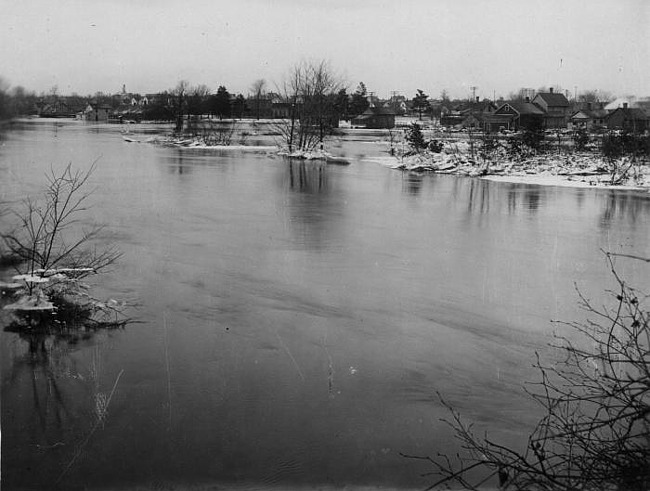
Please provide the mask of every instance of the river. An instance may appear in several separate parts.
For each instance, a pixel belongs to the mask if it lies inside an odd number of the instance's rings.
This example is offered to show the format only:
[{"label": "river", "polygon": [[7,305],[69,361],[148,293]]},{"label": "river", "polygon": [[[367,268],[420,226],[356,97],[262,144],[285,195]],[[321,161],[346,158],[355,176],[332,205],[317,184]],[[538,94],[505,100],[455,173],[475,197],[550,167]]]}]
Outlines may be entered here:
[{"label": "river", "polygon": [[[5,489],[209,489],[213,486],[242,489],[301,489],[355,487],[425,488],[427,463],[399,455],[455,454],[459,447],[441,418],[448,416],[437,391],[469,420],[507,444],[521,446],[540,412],[522,390],[523,382],[535,379],[534,352],[544,354],[555,330],[567,329],[550,321],[584,320],[575,287],[597,301],[611,281],[602,250],[650,256],[650,196],[638,192],[532,186],[449,176],[404,174],[377,163],[387,149],[373,137],[337,139],[330,150],[351,160],[349,166],[292,161],[265,152],[203,150],[124,142],[118,125],[92,125],[70,121],[30,120],[4,131],[0,140],[0,201],[10,204],[43,188],[45,172],[71,164],[85,170],[95,163],[90,185],[96,188],[85,222],[106,224],[100,243],[116,245],[124,254],[108,273],[92,278],[96,295],[128,300],[135,322],[120,330],[92,333],[73,340],[40,339],[45,348],[34,354],[34,339],[9,332],[0,332],[2,383],[2,478]],[[646,288],[648,279],[627,261],[620,272]],[[143,138],[161,129],[139,124],[130,130]]]}]

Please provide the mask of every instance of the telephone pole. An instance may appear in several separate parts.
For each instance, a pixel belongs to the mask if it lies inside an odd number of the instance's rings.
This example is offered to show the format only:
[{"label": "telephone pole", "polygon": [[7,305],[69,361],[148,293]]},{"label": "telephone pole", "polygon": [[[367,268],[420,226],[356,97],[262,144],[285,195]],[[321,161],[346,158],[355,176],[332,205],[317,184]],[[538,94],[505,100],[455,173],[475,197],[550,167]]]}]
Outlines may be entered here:
[{"label": "telephone pole", "polygon": [[472,90],[472,102],[474,102],[476,101],[476,97],[475,95],[478,88],[477,86],[470,86],[470,90]]}]

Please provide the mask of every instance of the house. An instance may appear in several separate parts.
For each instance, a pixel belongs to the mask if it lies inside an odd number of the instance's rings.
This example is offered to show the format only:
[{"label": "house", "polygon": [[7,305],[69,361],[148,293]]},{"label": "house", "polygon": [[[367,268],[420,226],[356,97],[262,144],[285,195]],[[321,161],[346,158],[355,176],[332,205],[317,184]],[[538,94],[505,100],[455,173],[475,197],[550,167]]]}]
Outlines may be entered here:
[{"label": "house", "polygon": [[610,113],[615,111],[616,109],[626,107],[632,107],[631,100],[624,98],[618,98],[608,103],[603,108]]},{"label": "house", "polygon": [[484,119],[482,113],[469,113],[462,121],[462,128],[483,129],[484,127]]},{"label": "house", "polygon": [[629,108],[626,103],[623,106],[615,110],[608,115],[606,121],[608,129],[615,129],[629,131],[635,133],[642,133],[650,128],[650,124],[648,116],[642,109],[636,108]]},{"label": "house", "polygon": [[351,121],[352,126],[362,127],[370,129],[391,129],[395,127],[395,113],[392,109],[384,107],[369,107],[366,111]]},{"label": "house", "polygon": [[407,111],[408,106],[407,105],[407,101],[405,96],[399,95],[393,95],[389,101],[384,105],[390,108],[397,115],[404,115]]},{"label": "house", "polygon": [[[261,119],[266,119],[276,117],[275,114],[279,112],[278,107],[274,107],[274,105],[283,104],[282,98],[274,94],[262,94],[258,97],[257,95],[249,95],[246,100],[245,106],[246,106],[248,116]],[[288,118],[288,114],[286,111],[282,114],[287,113]]]},{"label": "house", "polygon": [[466,116],[457,110],[453,110],[443,106],[441,110],[440,123],[443,126],[448,127],[457,126],[461,126]]},{"label": "house", "polygon": [[534,129],[543,127],[544,122],[545,112],[539,107],[527,98],[524,102],[518,101],[512,101],[504,103],[500,106],[492,113],[483,115],[485,130],[489,132],[496,132],[500,130],[507,130]]},{"label": "house", "polygon": [[539,93],[532,99],[532,103],[537,105],[544,113],[544,128],[566,128],[569,118],[570,104],[564,94],[554,92],[552,87],[549,92]]},{"label": "house", "polygon": [[605,127],[608,113],[605,109],[591,109],[591,104],[589,104],[588,109],[582,109],[575,112],[570,116],[569,121],[570,124],[573,129],[579,129],[592,130]]},{"label": "house", "polygon": [[280,100],[275,100],[277,101],[273,101],[271,108],[272,113],[271,114],[272,118],[277,119],[287,119],[291,117],[293,110],[294,105],[292,103]]},{"label": "house", "polygon": [[462,126],[465,128],[472,128],[485,130],[485,117],[491,115],[496,111],[497,107],[492,101],[486,99],[481,102],[478,96],[475,100],[459,110],[462,120]]},{"label": "house", "polygon": [[50,97],[36,103],[38,116],[43,117],[62,118],[75,117],[75,115],[79,110],[79,104],[77,100],[73,99],[69,101],[63,97],[53,98],[55,97]]},{"label": "house", "polygon": [[584,110],[579,110],[572,114],[569,119],[570,126],[574,129],[588,129],[590,125],[591,121],[591,117],[588,115],[588,111]]},{"label": "house", "polygon": [[83,113],[83,117],[85,121],[98,122],[108,122],[109,114],[112,110],[111,106],[105,105],[106,104],[89,103]]}]

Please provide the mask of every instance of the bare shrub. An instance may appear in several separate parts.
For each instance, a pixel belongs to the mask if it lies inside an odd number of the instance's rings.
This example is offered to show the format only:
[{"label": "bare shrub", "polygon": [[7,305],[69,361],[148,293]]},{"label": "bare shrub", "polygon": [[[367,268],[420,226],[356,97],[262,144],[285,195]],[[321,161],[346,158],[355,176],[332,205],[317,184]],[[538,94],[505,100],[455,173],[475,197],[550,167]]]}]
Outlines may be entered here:
[{"label": "bare shrub", "polygon": [[[542,406],[544,413],[529,437],[525,451],[520,452],[491,440],[487,434],[480,437],[452,406],[443,400],[452,415],[448,422],[465,451],[454,458],[442,454],[435,457],[407,456],[430,462],[439,478],[430,488],[455,483],[467,489],[475,489],[497,480],[501,489],[574,490],[647,490],[650,486],[650,315],[646,305],[649,296],[629,285],[615,269],[615,254],[606,254],[617,289],[608,292],[612,303],[609,307],[598,306],[579,293],[580,302],[588,316],[585,322],[561,323],[579,334],[579,341],[558,335],[554,346],[560,361],[551,364],[543,363],[538,355],[535,365],[542,379],[526,392]],[[629,259],[649,263],[649,259],[625,256]],[[475,472],[478,468],[487,471],[478,478]]]},{"label": "bare shrub", "polygon": [[16,275],[12,279],[13,283],[5,285],[14,301],[3,308],[15,312],[18,322],[31,328],[40,327],[48,329],[58,324],[109,323],[120,322],[119,315],[123,304],[114,300],[103,302],[90,296],[82,280],[88,276],[100,272],[115,262],[122,254],[110,247],[100,250],[92,246],[92,241],[97,238],[103,229],[101,225],[83,226],[80,219],[88,204],[92,189],[88,190],[88,181],[94,169],[94,165],[86,172],[74,171],[70,164],[58,175],[52,169],[47,176],[48,184],[41,199],[37,200],[27,197],[22,204],[22,209],[12,211],[17,223],[12,231],[0,235],[15,264]]}]

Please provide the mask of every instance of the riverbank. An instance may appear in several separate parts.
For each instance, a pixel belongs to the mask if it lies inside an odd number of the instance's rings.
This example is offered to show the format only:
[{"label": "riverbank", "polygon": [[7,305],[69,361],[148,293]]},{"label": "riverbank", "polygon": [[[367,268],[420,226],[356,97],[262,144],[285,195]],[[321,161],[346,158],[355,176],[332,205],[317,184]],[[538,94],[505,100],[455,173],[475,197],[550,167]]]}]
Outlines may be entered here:
[{"label": "riverbank", "polygon": [[[632,162],[628,157],[610,161],[593,152],[582,152],[566,151],[556,153],[534,154],[514,158],[502,151],[494,152],[490,155],[483,155],[477,150],[473,150],[467,140],[448,141],[440,154],[428,151],[406,155],[368,157],[364,159],[398,170],[413,173],[434,173],[481,178],[496,181],[549,186],[578,187],[591,187],[650,192],[650,165],[643,161]],[[198,138],[152,137],[141,139],[134,135],[123,135],[125,142],[151,143],[188,149],[263,153],[310,161],[346,165],[352,163],[350,158],[330,151],[298,152],[289,153],[280,149],[277,145],[248,145],[244,143],[216,145],[207,143]],[[372,142],[382,146],[391,144],[381,138]],[[349,130],[343,134],[358,136],[356,130]]]},{"label": "riverbank", "polygon": [[643,160],[634,161],[627,157],[609,160],[591,153],[543,154],[514,159],[505,156],[472,158],[469,152],[456,150],[450,152],[446,151],[438,153],[425,152],[401,157],[393,157],[391,168],[408,172],[423,173],[428,172],[481,178],[495,181],[554,186],[611,188],[612,189],[650,191],[650,166]]},{"label": "riverbank", "polygon": [[299,150],[291,152],[282,149],[276,145],[250,145],[236,144],[220,145],[206,144],[201,138],[194,138],[182,139],[170,137],[155,137],[142,140],[128,136],[123,135],[123,141],[131,143],[150,143],[181,148],[207,150],[213,150],[224,151],[229,150],[272,154],[298,160],[319,161],[330,164],[343,165],[349,165],[350,161],[346,158],[334,155],[332,153],[322,150],[305,151]]}]

